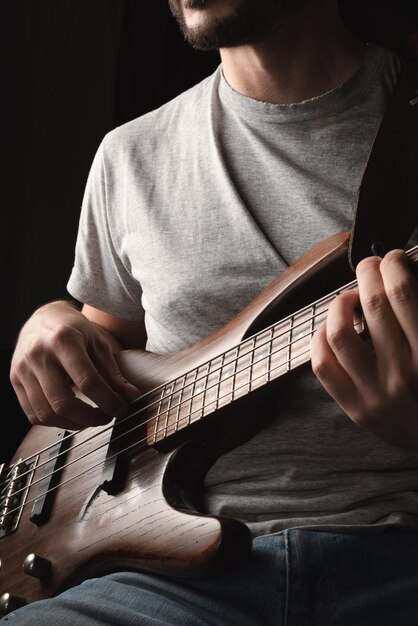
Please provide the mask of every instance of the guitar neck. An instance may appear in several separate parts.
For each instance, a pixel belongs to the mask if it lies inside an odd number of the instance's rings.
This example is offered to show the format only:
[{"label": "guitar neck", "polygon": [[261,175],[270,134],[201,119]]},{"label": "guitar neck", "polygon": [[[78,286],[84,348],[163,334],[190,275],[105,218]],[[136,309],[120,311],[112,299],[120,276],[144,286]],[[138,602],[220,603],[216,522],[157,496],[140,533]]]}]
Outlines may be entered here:
[{"label": "guitar neck", "polygon": [[[338,289],[258,333],[246,339],[231,349],[193,369],[148,394],[148,416],[151,426],[148,430],[148,442],[152,445],[166,439],[228,405],[256,390],[287,374],[298,367],[310,361],[311,357],[311,339],[318,328],[325,320],[330,304],[339,294],[357,287],[357,281],[353,281]],[[361,310],[354,312],[353,327],[360,334],[367,329]],[[407,253],[414,268],[418,267],[418,245]]]},{"label": "guitar neck", "polygon": [[[164,440],[226,406],[281,377],[310,360],[311,356],[310,344],[313,335],[325,319],[331,301],[339,294],[356,286],[354,281],[254,335],[216,357],[193,369],[149,394],[148,401],[148,417],[152,423],[152,428],[148,428],[148,440],[151,445]],[[362,315],[358,313],[353,321],[357,332],[365,331],[365,324]]]}]

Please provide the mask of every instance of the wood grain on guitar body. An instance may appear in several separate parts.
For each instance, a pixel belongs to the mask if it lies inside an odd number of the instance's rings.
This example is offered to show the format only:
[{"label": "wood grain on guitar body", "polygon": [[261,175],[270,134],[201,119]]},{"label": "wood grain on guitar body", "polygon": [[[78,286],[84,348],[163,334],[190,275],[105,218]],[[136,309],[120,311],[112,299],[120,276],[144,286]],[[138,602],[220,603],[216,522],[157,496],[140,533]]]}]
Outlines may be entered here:
[{"label": "wood grain on guitar body", "polygon": [[[234,519],[198,514],[199,489],[206,472],[219,456],[254,435],[264,424],[251,418],[248,405],[290,372],[310,360],[310,342],[312,335],[325,318],[330,301],[340,292],[356,286],[347,262],[348,232],[333,236],[314,247],[269,286],[233,320],[209,338],[182,352],[164,356],[133,350],[119,353],[118,362],[126,377],[141,388],[143,395],[131,405],[130,415],[117,423],[76,433],[38,426],[32,427],[20,446],[10,465],[1,467],[0,510],[0,610],[6,613],[21,604],[52,596],[90,576],[121,569],[141,569],[173,576],[195,577],[209,575],[232,566],[249,554],[252,539],[246,525]],[[360,315],[352,321],[359,333],[366,329]],[[408,253],[413,264],[418,264],[418,246]]]}]

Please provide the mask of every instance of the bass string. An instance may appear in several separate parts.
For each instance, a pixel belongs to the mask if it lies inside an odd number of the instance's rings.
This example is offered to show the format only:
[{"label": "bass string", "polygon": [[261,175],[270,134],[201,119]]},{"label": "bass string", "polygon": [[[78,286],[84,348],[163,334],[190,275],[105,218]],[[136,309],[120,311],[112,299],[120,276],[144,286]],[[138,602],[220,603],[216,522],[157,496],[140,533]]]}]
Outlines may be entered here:
[{"label": "bass string", "polygon": [[[69,478],[64,482],[47,489],[44,493],[39,494],[35,497],[26,501],[14,509],[6,513],[6,515],[12,515],[22,510],[26,506],[45,496],[59,487],[63,486],[72,481],[82,476],[86,473],[101,466],[103,462],[102,460],[97,463],[83,470],[77,474]],[[143,439],[136,441],[115,453],[106,459],[109,461],[116,459],[118,455],[123,454],[135,447],[147,443],[147,437],[144,437]],[[128,435],[132,431],[144,426],[154,418],[151,418],[134,427],[130,431],[123,433],[120,437]],[[61,471],[79,461],[80,458],[75,459],[58,470],[54,470],[48,477],[51,476],[57,471]],[[287,361],[284,361],[264,373],[260,377],[266,376],[266,373],[270,373],[275,370],[286,365]],[[203,409],[201,407],[195,411],[191,412],[182,418],[182,420],[188,420],[193,413],[199,412]],[[48,478],[45,476],[34,482],[32,486]],[[310,354],[310,349],[299,354],[298,358],[306,354]],[[229,392],[219,398],[218,401],[232,394]],[[244,382],[237,390],[247,386],[249,384]],[[16,495],[25,488],[21,489],[12,495]],[[89,451],[83,458],[95,451]],[[164,432],[163,428],[158,432]],[[214,401],[208,404],[212,404],[216,401]]]},{"label": "bass string", "polygon": [[[72,481],[101,466],[103,462],[102,460],[97,463],[88,467],[77,474],[69,478],[64,482],[47,489],[45,492],[39,494],[35,497],[26,501],[14,509],[5,513],[5,516],[12,515],[24,509],[28,505],[56,490],[58,487],[62,487]],[[109,461],[116,459],[119,455],[127,452],[133,448],[147,442],[147,437],[144,437],[143,439],[136,441],[110,456],[106,459]],[[58,471],[61,471],[82,459],[78,458],[65,465],[59,470],[54,470],[50,475],[42,477],[30,485],[31,487],[41,482]],[[147,424],[151,420],[147,420],[141,424],[134,427],[132,430],[136,429]],[[26,489],[22,488],[12,494],[15,496]],[[188,419],[192,413],[187,415],[183,419]],[[86,454],[89,455],[99,448]],[[222,398],[231,394],[229,393],[221,397]],[[125,433],[120,436],[125,436],[129,433]],[[163,428],[158,432],[163,432]],[[202,409],[199,409],[194,412],[200,411]],[[305,353],[309,353],[308,349]],[[246,387],[245,383],[242,387]]]},{"label": "bass string", "polygon": [[[54,470],[33,482],[32,485],[33,486],[51,477],[55,473],[64,469],[75,463],[80,461],[106,446],[109,442],[106,440],[104,443],[76,458],[58,469]],[[76,444],[67,450],[65,450],[37,465],[37,469],[57,459],[61,456],[85,444],[109,430],[107,429],[93,436],[86,440]],[[127,430],[113,438],[111,442],[115,442],[121,438],[126,436],[143,427],[153,420],[155,419],[155,417],[151,417]],[[160,413],[158,417],[161,417],[179,407],[185,402],[192,404],[193,399],[202,394],[204,392],[199,392],[185,401],[172,405],[166,410]],[[259,377],[253,378],[253,381],[260,377],[265,376],[275,369],[285,366],[290,360],[286,360],[279,364],[269,370],[267,370]],[[190,412],[178,422],[178,424],[203,409],[214,402],[213,401],[195,410]],[[286,345],[271,353],[264,358],[266,359],[284,350],[289,346]],[[246,367],[236,371],[230,378],[246,371],[250,367]],[[148,405],[130,416],[131,417],[137,416],[151,405]],[[20,479],[32,472],[32,468],[23,473],[19,476]],[[209,391],[213,388],[219,385],[219,383],[214,383],[213,385],[205,389],[205,393]],[[25,490],[25,487],[23,487],[15,492],[14,495],[17,495]],[[247,382],[239,387],[235,388],[235,392],[248,385]],[[163,432],[164,432],[165,427],[160,428],[162,429],[156,431],[155,436]],[[147,439],[144,439],[134,443],[140,444]],[[297,357],[293,357],[292,360],[299,357],[304,353],[300,353]],[[224,395],[217,399],[219,400],[223,399]],[[224,396],[231,395],[231,391]],[[229,379],[225,378],[223,382],[227,381]],[[303,338],[299,338],[300,341]]]},{"label": "bass string", "polygon": [[[340,293],[355,286],[356,281],[353,281],[313,303],[301,309],[292,315],[278,322],[273,324],[262,331],[244,340],[236,346],[203,363],[197,368],[187,371],[180,378],[186,378],[194,372],[205,367],[213,361],[220,359],[233,350],[237,350],[239,355],[225,365],[230,366],[242,359],[267,345],[279,340],[285,335],[295,331],[302,326],[308,324],[328,311],[328,309],[323,309],[289,328],[276,336],[260,344],[243,354],[239,354],[239,348],[249,343],[256,338],[268,333],[286,322],[291,318],[295,318],[301,315],[305,312],[324,303],[326,300],[330,300]],[[80,446],[103,434],[113,428],[113,423],[107,427],[94,434],[88,439],[76,444],[64,452],[59,453],[57,456],[47,460],[40,464],[39,467]],[[163,383],[140,396],[139,398],[131,402],[130,407],[139,402],[142,403],[144,399],[164,389],[164,387],[171,385],[176,382],[177,379],[168,383]],[[118,422],[120,425],[129,420],[137,416],[142,412],[151,408],[160,402],[161,397],[138,410],[133,412]],[[194,379],[184,386],[183,389],[195,385],[209,376],[215,374],[227,366],[222,365],[201,376],[200,378]],[[19,461],[21,464],[30,462],[33,457],[44,453],[56,446],[55,442],[32,454],[31,456]],[[280,349],[286,349],[305,338],[305,335],[288,343]],[[61,443],[69,439],[74,435],[82,431],[73,431],[61,439]],[[162,399],[168,400],[180,392],[176,390],[169,394]],[[251,364],[242,369],[235,372],[232,377],[244,371],[251,368]],[[0,489],[5,483],[0,483]],[[176,407],[170,407],[171,410]],[[160,415],[164,415],[163,411]]]},{"label": "bass string", "polygon": [[[332,300],[335,296],[344,291],[351,289],[357,285],[357,281],[355,280],[326,295],[317,301],[306,306],[295,313],[273,324],[262,331],[244,340],[234,348],[228,350],[217,357],[201,364],[198,369],[200,369],[214,360],[223,358],[228,352],[235,349],[239,351],[239,347],[260,336],[278,327],[290,319],[295,318],[303,313],[320,305],[327,301]],[[167,385],[175,383],[175,380],[170,383],[164,383],[145,393],[137,400],[131,401],[131,406],[147,397],[161,390]],[[135,417],[144,410],[147,410],[160,401],[160,399],[130,414],[118,423],[122,423]],[[93,434],[90,438],[75,445],[71,450],[85,444],[114,427],[112,423],[105,429],[103,429],[98,433]],[[294,325],[291,330],[295,330],[302,325],[316,318],[323,313],[329,310],[324,308],[323,310],[298,324]],[[290,329],[287,330],[268,341],[263,344],[258,345],[253,351],[257,350],[274,340],[278,340],[284,335],[288,333]],[[54,447],[57,443],[53,443],[39,451],[34,453],[32,456],[40,455]],[[418,244],[406,252],[407,256],[411,257],[418,252]],[[204,374],[203,376],[190,382],[184,388],[192,385],[204,379],[209,374]],[[229,362],[229,366],[250,353],[246,353]],[[73,431],[60,441],[64,441],[81,431]],[[182,376],[185,378],[197,370],[190,370]],[[224,367],[224,365],[211,371],[212,375]],[[19,461],[19,463],[29,462],[32,457]],[[418,259],[411,258],[411,263],[418,264]],[[49,459],[39,465],[40,468],[49,461]],[[0,484],[0,489],[8,483],[4,482]],[[57,458],[68,450],[57,455]],[[290,344],[284,347],[289,348]],[[170,398],[167,394],[166,399]],[[176,391],[171,395],[175,395]]]},{"label": "bass string", "polygon": [[[314,303],[305,307],[291,316],[289,317],[295,317],[299,314],[310,309],[312,309],[317,305],[331,299],[336,295],[346,290],[354,287],[357,283],[357,281],[353,281],[347,284],[324,297]],[[111,424],[107,429],[103,430],[98,434],[93,435],[87,440],[79,443],[74,446],[68,450],[58,454],[55,458],[57,458],[63,454],[67,454],[71,450],[83,445],[94,438],[102,434],[113,427]],[[48,475],[41,478],[33,483],[33,485],[46,479],[53,475],[56,471],[60,471],[69,465],[70,465],[93,453],[96,450],[94,450],[87,453],[81,457],[75,459],[65,466],[59,469],[60,470],[55,470]],[[114,441],[120,437],[125,436],[130,433],[137,429],[142,427],[155,418],[154,417],[145,421],[119,436],[115,437]],[[135,442],[130,446],[110,457],[109,460],[118,456],[118,454],[121,454],[127,451],[134,446],[139,445],[147,440],[147,437],[145,439]],[[120,422],[121,423],[136,416],[143,411],[151,407],[155,402],[147,406],[143,407],[138,411],[135,412]],[[279,323],[273,324],[269,327],[265,329],[260,333],[258,335],[254,335],[253,338],[263,334],[285,322],[287,320],[281,320]],[[57,486],[46,491],[45,494],[40,494],[35,498],[29,501],[32,502],[52,491],[61,485],[57,485]],[[288,349],[289,345],[296,343],[307,336],[303,336],[305,337],[300,337],[296,340],[285,346],[276,351],[277,352],[284,349]],[[147,393],[141,396],[141,400],[145,397],[164,387],[164,384]],[[311,320],[327,312],[329,309],[324,309],[317,314],[313,315],[310,319]],[[361,321],[354,325],[354,327],[360,326],[363,330],[365,326],[364,322],[364,318],[362,318]],[[28,501],[19,507],[7,513],[8,515],[18,511],[18,510],[30,502]],[[418,251],[418,246],[416,246],[407,252],[409,256],[414,253]],[[33,455],[40,454],[45,451],[51,448],[57,444],[53,444],[46,447],[40,452]],[[286,364],[289,360],[277,365],[274,369],[282,367]],[[305,320],[300,324],[294,326],[292,330],[296,329],[299,326],[306,323],[309,320]],[[89,470],[85,470],[78,475],[73,477],[68,480],[72,480],[77,477],[82,475]],[[39,465],[39,467],[55,459],[49,459]],[[303,353],[301,353],[295,358],[300,358],[301,355],[311,352],[308,350]],[[24,475],[32,472],[32,470],[28,470],[28,472],[22,474],[19,478],[22,478]],[[286,331],[274,339],[277,339],[281,336],[289,332],[287,329]],[[18,461],[21,463],[29,461],[32,457],[30,457],[24,461]],[[0,489],[3,485],[7,485],[7,481],[3,483],[0,483]],[[193,399],[193,395],[192,397],[187,399],[187,402],[189,402]],[[272,370],[268,370],[268,372],[262,374],[263,377]],[[108,442],[95,449],[99,449],[108,443]],[[17,491],[14,495],[16,495],[25,488],[20,489],[22,490]],[[273,353],[270,353],[266,358],[270,358]],[[177,407],[173,406],[175,407],[170,407],[169,411],[170,411]],[[230,395],[231,391],[224,395],[226,396]],[[196,412],[202,410],[202,407],[195,411]],[[418,259],[414,259],[414,263],[417,263]],[[238,372],[236,372],[231,376],[236,376]],[[66,437],[67,439],[73,435],[71,434]],[[248,342],[250,338],[241,343]],[[252,364],[246,368],[248,369],[252,367]],[[191,415],[187,415],[184,419],[189,419],[187,418]],[[194,380],[192,384],[194,384],[198,381]],[[245,383],[242,387],[247,385],[249,383]],[[259,346],[255,349],[258,349],[262,346]],[[216,358],[219,358],[223,355],[220,355]],[[163,429],[157,432],[162,432],[164,428]],[[240,370],[245,372],[245,367],[244,370]],[[204,379],[205,375],[201,378]],[[191,370],[192,373],[195,370]],[[200,395],[201,391],[200,393],[195,395]],[[312,335],[315,331],[314,329]],[[230,351],[229,349],[226,353]],[[219,400],[223,398],[218,398]],[[100,462],[98,465],[102,464]],[[215,401],[210,402],[214,403]]]},{"label": "bass string", "polygon": [[[281,320],[272,324],[261,331],[247,338],[238,344],[213,358],[208,360],[192,370],[187,371],[179,377],[167,383],[163,383],[147,392],[132,402],[131,406],[138,402],[142,402],[144,398],[164,389],[164,387],[174,386],[174,391],[161,398],[161,397],[129,415],[118,423],[121,424],[144,411],[151,408],[163,400],[170,402],[175,395],[224,369],[233,365],[244,359],[262,348],[279,340],[284,336],[292,333],[302,326],[308,325],[328,312],[328,308],[324,308],[306,318],[302,317],[302,321],[288,328],[279,334],[261,343],[255,345],[246,352],[240,354],[240,349],[263,335],[267,335],[290,320],[301,316],[308,311],[315,311],[321,304],[330,303],[336,296],[357,286],[357,280],[348,283]],[[195,378],[176,391],[175,386],[177,380],[185,379],[195,372],[218,360],[223,364],[204,374],[199,378]],[[283,349],[287,349],[315,332],[315,329],[289,342],[274,352],[270,353],[272,355]],[[209,389],[254,366],[251,361],[250,364],[239,370],[234,371],[232,375],[212,385]],[[236,350],[239,355],[225,364],[224,359],[228,353]],[[411,256],[418,251],[418,245],[410,249],[406,254]],[[361,314],[360,321],[354,327],[364,325],[364,318]],[[180,403],[162,412],[161,416],[177,407]],[[418,259],[412,259],[414,263],[418,264]],[[53,444],[40,452],[43,452],[53,446]],[[195,396],[191,396],[187,401],[191,400]],[[112,424],[108,429],[113,428]]]},{"label": "bass string", "polygon": [[[263,361],[270,359],[280,351],[287,350],[293,345],[305,339],[316,331],[312,330],[307,333],[269,353],[254,364],[253,362],[240,369],[236,369],[231,375],[214,383],[210,386],[206,386],[204,390],[199,391],[185,400],[169,406],[166,410],[162,411],[158,414],[158,419],[179,407],[184,403],[192,403],[193,399],[201,395],[205,394],[213,388],[225,383],[232,378],[236,378],[240,374],[245,373],[246,370],[251,370],[256,365],[262,364]],[[88,438],[57,454],[40,463],[36,468],[40,468],[49,463],[89,442],[107,432],[113,427],[113,423],[109,427],[102,429],[99,433],[95,433]],[[118,423],[120,425],[135,417],[159,403],[160,399],[151,403],[132,413]],[[292,326],[292,332],[302,325],[306,325],[311,321],[325,315],[328,309],[322,309],[320,312],[296,325]],[[152,421],[156,417],[154,416],[149,419],[136,425],[127,431],[112,440],[115,441]],[[232,361],[228,362],[226,366],[223,365],[220,367],[211,371],[210,376],[221,370],[225,367],[230,366],[241,359],[250,355],[250,351]],[[24,460],[20,460],[19,464],[31,462],[36,455],[39,455],[55,446],[56,442],[36,453]],[[70,462],[70,464],[77,462],[108,444],[108,440],[106,442],[87,452],[83,455]],[[284,335],[289,334],[290,328],[273,339],[265,342],[256,347],[253,352],[279,339]],[[300,354],[281,363],[271,370],[266,370],[262,375],[266,376],[269,372],[281,367],[299,358]],[[209,377],[207,373],[199,379],[194,380],[182,388],[184,389],[189,386],[194,385],[201,380]],[[178,390],[164,397],[164,400],[168,400],[179,394],[183,390]],[[44,480],[59,470],[57,469],[34,482],[34,485],[43,480]],[[20,479],[31,473],[31,468],[19,475]],[[72,433],[61,439],[62,442],[77,433]],[[0,484],[0,488],[8,485],[7,480]],[[147,395],[154,393],[155,389],[142,396],[141,399]],[[156,435],[164,431],[164,427],[154,434]],[[202,406],[199,410],[206,407]],[[240,389],[234,389],[235,392]],[[65,466],[59,469],[64,469]],[[22,487],[21,491],[25,490]],[[20,493],[17,490],[16,494]],[[247,383],[243,386],[249,385]]]},{"label": "bass string", "polygon": [[[172,404],[166,409],[158,413],[158,419],[181,406],[184,403],[191,403],[197,397],[203,394],[237,376],[244,373],[254,367],[254,363],[245,366],[240,369],[236,368],[232,374],[198,392],[184,400],[179,401],[177,404]],[[49,463],[50,463],[99,437],[109,431],[115,424],[110,425],[98,433],[94,433],[87,439],[75,444],[69,448],[60,452],[37,465],[38,469]],[[307,338],[311,332],[306,334],[270,352],[256,363],[258,365],[272,357],[281,351],[286,350],[293,345]],[[131,420],[160,402],[159,399],[142,407],[125,418],[119,421],[117,425],[121,425],[130,420]],[[152,421],[155,417],[151,418],[139,424],[137,424],[112,440],[115,441]],[[78,461],[93,453],[108,444],[108,440],[102,444],[80,456],[73,460],[70,464]],[[47,451],[58,444],[54,443],[24,460],[19,461],[20,464],[29,463],[34,457]],[[184,387],[184,388],[194,385],[208,377],[207,373],[199,379],[196,379]],[[249,352],[227,363],[228,367],[239,361],[239,359],[249,356]],[[168,400],[179,394],[178,390],[164,397],[164,400]],[[34,485],[52,475],[57,470],[53,470],[51,474],[44,476],[33,483]],[[226,366],[222,366],[211,371],[209,375],[213,375],[222,370]],[[280,367],[289,363],[296,359],[298,355],[278,365]],[[29,469],[18,476],[21,479],[33,471]],[[73,435],[81,432],[80,430],[61,439],[60,443],[73,436]],[[257,350],[273,342],[271,340],[257,346]],[[275,342],[290,331],[286,331],[274,338]],[[305,320],[303,323],[293,326],[292,330],[296,329],[303,324],[307,324],[309,320]],[[317,318],[326,313],[325,309],[314,316]],[[0,484],[0,488],[7,484],[6,481]],[[155,434],[165,431],[163,426],[163,428]],[[270,373],[267,369],[264,375]],[[147,395],[154,392],[152,389]]]}]

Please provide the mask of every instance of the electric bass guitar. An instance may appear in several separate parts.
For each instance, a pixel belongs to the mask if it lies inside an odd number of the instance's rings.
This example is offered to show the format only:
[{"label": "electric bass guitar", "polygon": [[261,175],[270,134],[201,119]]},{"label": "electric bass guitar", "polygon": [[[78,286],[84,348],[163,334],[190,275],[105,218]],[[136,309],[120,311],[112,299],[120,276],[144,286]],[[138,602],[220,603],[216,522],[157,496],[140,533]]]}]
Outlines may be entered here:
[{"label": "electric bass guitar", "polygon": [[[0,467],[0,611],[6,613],[23,604],[54,595],[86,578],[121,569],[140,569],[171,576],[195,577],[209,575],[232,566],[248,555],[251,548],[251,538],[247,526],[238,520],[199,513],[199,495],[205,474],[218,457],[254,435],[265,424],[259,419],[260,411],[247,410],[253,401],[262,402],[266,392],[277,392],[274,385],[310,359],[310,339],[324,319],[330,303],[338,294],[355,286],[354,276],[347,263],[348,232],[335,235],[317,245],[281,275],[232,321],[204,341],[176,354],[158,355],[136,350],[124,350],[116,357],[125,376],[142,390],[142,396],[132,404],[128,417],[104,426],[74,433],[40,426],[31,427],[10,463]],[[418,246],[408,252],[411,266],[418,267],[418,250]],[[359,333],[366,329],[360,311],[353,323]]]}]

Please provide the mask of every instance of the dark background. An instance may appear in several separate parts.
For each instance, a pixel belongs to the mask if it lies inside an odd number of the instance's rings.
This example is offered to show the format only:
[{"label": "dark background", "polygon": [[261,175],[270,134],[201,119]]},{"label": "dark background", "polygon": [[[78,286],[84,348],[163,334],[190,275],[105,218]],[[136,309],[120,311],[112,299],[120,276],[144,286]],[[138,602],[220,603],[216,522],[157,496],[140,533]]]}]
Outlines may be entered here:
[{"label": "dark background", "polygon": [[[159,106],[212,72],[219,63],[218,54],[195,52],[184,42],[168,9],[168,0],[11,0],[1,5],[1,123],[3,150],[1,189],[2,197],[0,240],[1,263],[0,376],[3,433],[0,440],[0,459],[6,460],[25,431],[26,421],[15,398],[8,379],[9,363],[19,329],[34,309],[50,300],[67,297],[65,286],[72,266],[74,245],[83,190],[93,156],[104,134],[116,126]],[[407,47],[418,52],[418,7],[407,1],[371,0],[343,0],[340,7],[345,21],[361,38],[390,46],[405,56]]]}]

